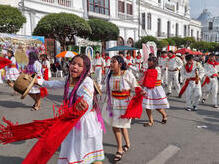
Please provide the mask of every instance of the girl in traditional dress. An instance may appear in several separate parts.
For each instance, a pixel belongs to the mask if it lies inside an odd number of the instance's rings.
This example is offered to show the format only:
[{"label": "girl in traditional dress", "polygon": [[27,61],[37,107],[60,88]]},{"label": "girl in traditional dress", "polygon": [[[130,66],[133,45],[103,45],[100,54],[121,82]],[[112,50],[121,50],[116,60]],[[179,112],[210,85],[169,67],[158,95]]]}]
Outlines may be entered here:
[{"label": "girl in traditional dress", "polygon": [[[43,79],[42,68],[42,64],[39,62],[38,57],[38,53],[36,51],[32,51],[30,52],[29,53],[29,62],[27,66],[27,73],[30,74],[34,74],[34,73],[36,74],[38,79]],[[35,101],[34,105],[32,106],[33,110],[39,110],[40,108],[41,102],[40,87],[35,85],[34,85],[29,92],[30,97]]]},{"label": "girl in traditional dress", "polygon": [[7,67],[6,78],[6,79],[8,82],[8,83],[16,81],[16,80],[20,74],[17,68],[17,66],[16,59],[15,59],[13,51],[9,50],[7,50],[7,56],[9,60],[11,60],[12,63]]},{"label": "girl in traditional dress", "polygon": [[[105,113],[105,121],[112,127],[117,143],[117,151],[114,158],[114,161],[118,161],[121,160],[123,153],[127,151],[130,147],[130,142],[127,128],[130,128],[131,119],[125,119],[119,118],[126,113],[127,108],[131,95],[130,97],[131,90],[138,86],[138,84],[133,74],[128,70],[126,70],[126,64],[122,56],[115,56],[111,58],[111,63],[110,68],[111,70],[107,77],[106,86],[106,91],[108,100],[107,107],[106,109],[103,109]],[[122,138],[123,136],[126,144],[127,145],[123,146],[122,147]]]},{"label": "girl in traditional dress", "polygon": [[49,63],[49,61],[46,54],[43,54],[42,56],[42,60],[43,74],[45,80],[49,80],[49,78],[51,78],[50,61]]},{"label": "girl in traditional dress", "polygon": [[[9,143],[12,136],[13,141],[19,137],[28,136],[26,131],[30,131],[32,126],[33,132],[32,138],[40,138],[36,145],[33,148],[23,162],[25,164],[45,164],[53,154],[57,150],[61,142],[61,149],[58,161],[58,164],[68,164],[73,163],[90,164],[92,163],[97,164],[101,164],[104,159],[104,154],[102,140],[102,133],[103,125],[99,116],[100,112],[96,100],[93,80],[88,76],[91,66],[89,58],[84,55],[76,55],[70,63],[68,77],[64,80],[45,81],[42,79],[37,79],[36,83],[49,88],[64,88],[64,102],[68,104],[61,106],[57,117],[50,119],[42,120],[27,124],[14,126],[3,129],[1,134],[1,127],[0,129],[0,140]],[[7,134],[10,134],[11,129],[17,132],[13,133],[7,138],[1,136],[3,134],[8,130]],[[25,135],[19,136],[21,134],[19,130],[23,131],[26,127]],[[16,134],[17,136],[12,135]]]},{"label": "girl in traditional dress", "polygon": [[161,71],[159,66],[158,68],[158,62],[156,57],[152,57],[151,55],[148,60],[148,68],[145,74],[143,82],[143,87],[146,94],[144,95],[143,102],[143,108],[146,109],[147,114],[149,119],[149,122],[144,124],[144,126],[151,126],[155,123],[154,122],[152,115],[152,110],[156,109],[162,116],[163,117],[162,122],[164,125],[167,121],[167,115],[164,109],[165,109],[169,108],[169,104],[164,90],[161,84]]}]

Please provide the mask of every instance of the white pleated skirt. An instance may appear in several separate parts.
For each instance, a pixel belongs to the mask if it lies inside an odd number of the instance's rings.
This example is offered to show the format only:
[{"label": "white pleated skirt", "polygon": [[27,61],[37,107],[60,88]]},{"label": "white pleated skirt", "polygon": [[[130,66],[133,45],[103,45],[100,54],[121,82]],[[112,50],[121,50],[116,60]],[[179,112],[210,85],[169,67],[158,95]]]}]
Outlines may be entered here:
[{"label": "white pleated skirt", "polygon": [[166,95],[164,90],[162,86],[157,86],[152,89],[148,89],[147,87],[144,87],[144,91],[145,90],[147,94],[144,96],[142,105],[143,109],[165,109],[169,108],[169,103]]}]

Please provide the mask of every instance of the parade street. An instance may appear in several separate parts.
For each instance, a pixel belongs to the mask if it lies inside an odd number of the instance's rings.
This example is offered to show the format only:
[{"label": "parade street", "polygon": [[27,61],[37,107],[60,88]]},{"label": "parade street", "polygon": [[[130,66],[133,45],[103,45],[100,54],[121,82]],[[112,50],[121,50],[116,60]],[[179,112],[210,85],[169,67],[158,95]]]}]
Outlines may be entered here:
[{"label": "parade street", "polygon": [[[128,164],[207,164],[219,164],[219,109],[215,109],[209,106],[210,102],[209,100],[200,106],[197,112],[189,112],[184,109],[185,104],[184,97],[181,99],[176,98],[177,97],[173,95],[168,98],[171,106],[167,111],[168,119],[166,126],[160,123],[161,118],[157,111],[153,111],[155,122],[154,126],[150,127],[144,127],[145,118],[147,118],[145,111],[140,119],[133,120],[131,128],[129,131],[131,142],[131,148],[123,157],[119,163]],[[31,111],[31,107],[33,103],[32,99],[28,96],[23,100],[20,99],[20,95],[11,96],[12,90],[5,85],[0,85],[0,118],[4,116],[15,123],[17,122],[22,123],[53,117],[53,105],[59,105],[62,101],[63,90],[61,89],[53,90],[49,89],[49,96],[43,99],[40,111]],[[20,164],[37,140],[30,140],[22,141],[0,146],[0,164]],[[104,145],[105,157],[104,163],[107,164],[112,163],[114,154],[116,153],[116,142],[111,128],[107,126],[103,144]],[[59,149],[51,159],[50,158],[49,164],[55,164],[57,161]]]}]

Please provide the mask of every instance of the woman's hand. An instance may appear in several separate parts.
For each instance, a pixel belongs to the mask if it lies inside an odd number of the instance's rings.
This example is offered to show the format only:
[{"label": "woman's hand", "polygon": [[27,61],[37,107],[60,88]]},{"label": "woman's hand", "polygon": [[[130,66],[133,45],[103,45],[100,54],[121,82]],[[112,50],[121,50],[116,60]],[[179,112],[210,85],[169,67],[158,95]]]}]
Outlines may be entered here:
[{"label": "woman's hand", "polygon": [[82,99],[79,103],[76,104],[76,108],[79,110],[84,110],[88,108],[88,105],[86,101]]},{"label": "woman's hand", "polygon": [[36,84],[37,86],[38,82],[37,77],[36,79],[35,77],[34,84]]}]

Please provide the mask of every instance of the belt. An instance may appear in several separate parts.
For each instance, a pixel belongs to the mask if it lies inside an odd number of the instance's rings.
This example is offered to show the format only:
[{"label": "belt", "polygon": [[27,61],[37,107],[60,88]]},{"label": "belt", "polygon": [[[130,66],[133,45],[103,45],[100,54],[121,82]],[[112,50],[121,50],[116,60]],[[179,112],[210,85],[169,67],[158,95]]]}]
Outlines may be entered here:
[{"label": "belt", "polygon": [[102,65],[95,65],[95,67],[102,67]]},{"label": "belt", "polygon": [[177,70],[171,70],[168,69],[168,71],[173,72],[179,71]]},{"label": "belt", "polygon": [[112,91],[112,97],[120,100],[127,99],[130,95],[130,90],[126,90],[128,91]]},{"label": "belt", "polygon": [[155,82],[155,86],[161,86],[162,82],[161,80],[158,80]]},{"label": "belt", "polygon": [[16,65],[10,65],[9,68],[16,68]]}]

